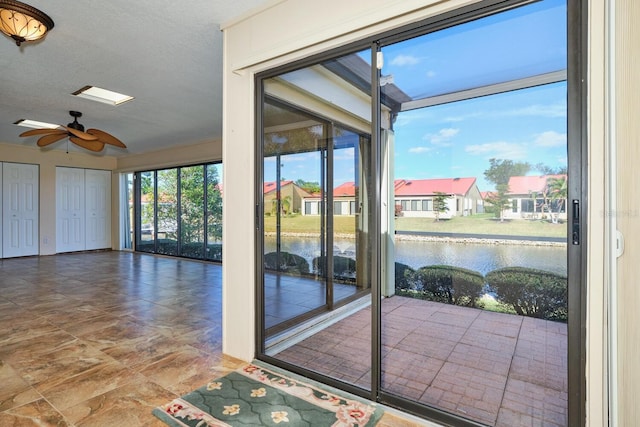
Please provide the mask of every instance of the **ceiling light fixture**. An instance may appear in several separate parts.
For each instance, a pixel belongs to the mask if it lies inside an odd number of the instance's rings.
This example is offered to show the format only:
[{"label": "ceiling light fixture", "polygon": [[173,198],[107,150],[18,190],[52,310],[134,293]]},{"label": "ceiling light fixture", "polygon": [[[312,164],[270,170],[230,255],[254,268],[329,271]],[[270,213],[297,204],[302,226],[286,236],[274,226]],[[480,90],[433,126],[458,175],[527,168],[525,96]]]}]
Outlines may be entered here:
[{"label": "ceiling light fixture", "polygon": [[86,86],[72,93],[72,95],[99,102],[116,106],[134,99],[134,97],[93,86]]},{"label": "ceiling light fixture", "polygon": [[44,36],[47,31],[51,30],[54,26],[54,22],[48,15],[33,7],[18,1],[10,0],[0,0],[0,31],[13,38],[17,46],[20,46],[22,42],[38,40]]},{"label": "ceiling light fixture", "polygon": [[13,123],[16,125],[36,129],[56,129],[60,127],[60,125],[43,122],[27,119],[21,119]]}]

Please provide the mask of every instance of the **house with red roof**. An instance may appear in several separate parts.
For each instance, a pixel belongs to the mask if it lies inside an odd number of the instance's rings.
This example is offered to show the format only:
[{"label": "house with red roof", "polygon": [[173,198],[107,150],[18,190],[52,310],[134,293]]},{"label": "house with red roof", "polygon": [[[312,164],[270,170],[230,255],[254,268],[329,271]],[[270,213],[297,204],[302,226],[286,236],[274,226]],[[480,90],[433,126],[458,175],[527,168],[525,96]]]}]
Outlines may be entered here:
[{"label": "house with red roof", "polygon": [[510,219],[543,219],[547,218],[554,219],[566,219],[566,196],[559,195],[550,185],[554,180],[564,181],[566,189],[567,174],[560,174],[558,175],[522,176],[514,176],[509,179],[507,196],[509,196],[511,203],[511,207],[503,212],[503,217]]},{"label": "house with red roof", "polygon": [[[309,197],[310,194],[290,180],[285,180],[280,182],[279,190],[280,192],[281,208],[284,214],[300,212],[302,208],[302,201],[305,197]],[[276,204],[277,203],[278,187],[277,182],[273,181],[271,182],[265,182],[263,185],[263,193],[265,210],[271,209],[271,212],[275,213],[277,209]]]},{"label": "house with red roof", "polygon": [[[445,194],[448,211],[440,214],[440,218],[450,218],[454,216],[470,215],[482,212],[483,203],[482,198],[476,184],[476,178],[449,178],[445,179],[434,179],[412,180],[399,179],[394,181],[394,191],[395,205],[400,206],[403,216],[435,218],[436,213],[433,209],[434,199],[439,193]],[[334,188],[333,195],[333,215],[355,215],[358,209],[356,199],[358,188],[355,182],[351,181],[342,184]],[[302,211],[303,215],[318,215],[321,211],[321,196],[317,193],[304,198]]]},{"label": "house with red roof", "polygon": [[[333,195],[333,215],[355,215],[357,212],[356,197],[356,193],[358,189],[354,181],[346,182],[334,188]],[[309,194],[303,201],[304,205],[302,211],[303,215],[318,215],[321,211],[321,194]]]},{"label": "house with red roof", "polygon": [[434,209],[434,199],[440,194],[445,194],[448,211],[439,214],[439,218],[450,218],[456,216],[463,216],[472,215],[483,211],[483,199],[477,186],[475,177],[460,178],[426,179],[409,180],[401,179],[394,181],[396,206],[400,206],[400,210],[405,217],[417,217],[436,218],[436,213]]}]

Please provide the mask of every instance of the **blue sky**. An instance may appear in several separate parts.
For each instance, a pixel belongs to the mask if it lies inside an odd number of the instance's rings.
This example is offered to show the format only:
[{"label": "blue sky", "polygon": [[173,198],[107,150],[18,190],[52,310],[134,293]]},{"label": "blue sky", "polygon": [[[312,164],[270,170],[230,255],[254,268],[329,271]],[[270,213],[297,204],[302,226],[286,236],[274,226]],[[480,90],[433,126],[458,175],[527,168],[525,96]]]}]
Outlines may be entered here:
[{"label": "blue sky", "polygon": [[566,86],[563,82],[534,88],[401,113],[396,122],[395,172],[396,177],[416,179],[476,176],[481,191],[492,190],[492,185],[484,180],[483,172],[487,169],[490,158],[506,159],[534,164],[543,163],[554,168],[567,166],[566,131]]},{"label": "blue sky", "polygon": [[[480,191],[493,190],[493,185],[485,181],[483,174],[492,158],[526,161],[532,165],[542,163],[556,169],[567,165],[566,84],[561,82],[537,87],[409,111],[400,113],[394,125],[395,137],[395,178],[411,179],[477,177]],[[564,0],[546,0],[521,8],[383,47],[384,63],[382,73],[413,99],[443,94],[538,74],[566,69],[566,9]],[[319,181],[320,172],[317,152],[287,156],[282,159],[282,177],[295,180]],[[336,185],[355,179],[354,149],[336,150],[334,180]],[[275,180],[275,159],[266,159],[265,164],[265,181]],[[366,52],[360,56],[367,59],[370,53]]]}]

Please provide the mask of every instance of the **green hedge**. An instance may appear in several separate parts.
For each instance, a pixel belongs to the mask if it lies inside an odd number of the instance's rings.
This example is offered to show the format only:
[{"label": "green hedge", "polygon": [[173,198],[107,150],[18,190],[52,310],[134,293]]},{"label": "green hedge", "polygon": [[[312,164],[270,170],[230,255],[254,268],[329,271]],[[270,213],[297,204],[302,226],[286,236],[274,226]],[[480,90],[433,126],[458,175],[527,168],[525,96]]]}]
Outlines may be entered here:
[{"label": "green hedge", "polygon": [[412,288],[422,292],[428,300],[463,306],[476,307],[478,298],[482,292],[484,284],[484,276],[478,272],[458,267],[442,265],[436,265],[423,267],[415,271],[412,276]]},{"label": "green hedge", "polygon": [[567,321],[567,277],[547,271],[521,267],[507,267],[490,272],[486,276],[486,280],[492,291],[496,293],[498,300],[506,304],[510,304],[519,315],[545,319]]},{"label": "green hedge", "polygon": [[265,269],[301,275],[302,274],[309,274],[309,266],[306,260],[302,257],[298,255],[285,252],[280,252],[278,261],[277,252],[271,252],[264,255],[264,263]]},{"label": "green hedge", "polygon": [[170,239],[158,239],[156,248],[154,241],[142,242],[136,246],[136,251],[149,252],[153,252],[155,247],[157,255],[158,254],[173,256],[182,256],[191,258],[212,260],[215,261],[222,261],[222,244],[209,244],[205,253],[203,253],[203,246],[202,242],[189,243],[182,246],[181,253],[178,253],[177,241]]},{"label": "green hedge", "polygon": [[[355,282],[356,278],[356,261],[352,258],[341,256],[333,256],[334,268],[334,274],[333,275],[334,279],[350,282]],[[321,256],[313,259],[312,264],[314,272],[319,275],[324,277],[326,268],[326,257]]]},{"label": "green hedge", "polygon": [[415,271],[414,269],[407,265],[402,263],[396,262],[395,265],[395,288],[398,289],[407,290],[411,288],[412,280],[413,275]]}]

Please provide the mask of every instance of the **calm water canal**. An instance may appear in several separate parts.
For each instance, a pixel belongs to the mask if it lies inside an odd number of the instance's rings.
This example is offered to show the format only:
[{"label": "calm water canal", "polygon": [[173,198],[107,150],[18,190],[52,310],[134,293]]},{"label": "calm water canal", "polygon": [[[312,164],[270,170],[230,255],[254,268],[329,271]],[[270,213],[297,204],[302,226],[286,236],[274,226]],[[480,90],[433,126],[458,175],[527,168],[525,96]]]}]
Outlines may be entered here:
[{"label": "calm water canal", "polygon": [[[462,267],[485,274],[498,268],[519,266],[540,269],[566,275],[567,269],[566,248],[562,246],[540,246],[515,244],[492,244],[396,240],[396,262],[404,263],[415,269],[425,266],[442,264]],[[319,242],[316,238],[282,236],[281,250],[302,256],[306,259],[311,267],[313,258],[320,255]],[[351,239],[335,240],[334,249],[334,254],[355,258],[355,241]],[[265,253],[275,251],[276,245],[275,237],[265,235]]]}]

